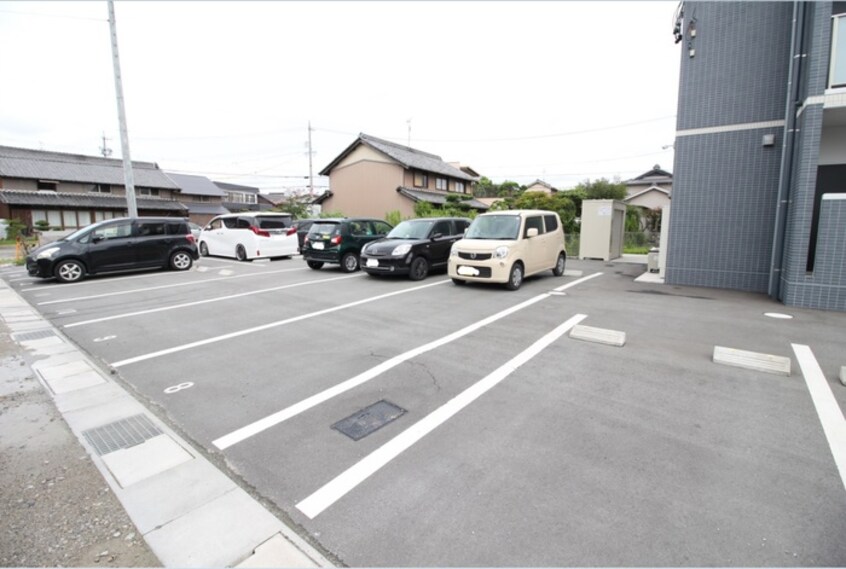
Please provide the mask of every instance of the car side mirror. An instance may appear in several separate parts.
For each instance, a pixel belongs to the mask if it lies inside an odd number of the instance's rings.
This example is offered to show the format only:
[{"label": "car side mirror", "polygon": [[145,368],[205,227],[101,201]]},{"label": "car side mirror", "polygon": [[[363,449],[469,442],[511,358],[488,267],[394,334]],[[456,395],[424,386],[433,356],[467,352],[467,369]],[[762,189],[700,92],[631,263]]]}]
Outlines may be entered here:
[{"label": "car side mirror", "polygon": [[104,238],[103,236],[99,235],[93,235],[91,239],[92,242],[95,243],[102,241]]},{"label": "car side mirror", "polygon": [[528,229],[526,234],[527,238],[531,238],[536,237],[539,233],[537,228],[532,227]]},{"label": "car side mirror", "polygon": [[440,233],[434,233],[431,238],[432,240],[436,240],[442,238],[444,234]]}]

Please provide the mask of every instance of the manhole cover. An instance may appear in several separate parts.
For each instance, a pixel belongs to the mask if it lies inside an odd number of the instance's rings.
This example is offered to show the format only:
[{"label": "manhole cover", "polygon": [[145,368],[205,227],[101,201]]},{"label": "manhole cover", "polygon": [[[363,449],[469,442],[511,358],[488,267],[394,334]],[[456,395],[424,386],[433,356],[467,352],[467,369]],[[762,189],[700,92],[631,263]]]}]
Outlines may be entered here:
[{"label": "manhole cover", "polygon": [[385,400],[381,400],[332,425],[332,428],[357,441],[371,434],[404,414],[405,410]]},{"label": "manhole cover", "polygon": [[29,341],[48,338],[56,335],[55,331],[51,329],[45,329],[29,332],[19,333],[14,335],[14,339],[19,342],[24,341]]},{"label": "manhole cover", "polygon": [[160,429],[152,423],[146,415],[140,414],[93,429],[83,431],[83,435],[100,456],[122,449],[133,447],[157,436],[162,433]]}]

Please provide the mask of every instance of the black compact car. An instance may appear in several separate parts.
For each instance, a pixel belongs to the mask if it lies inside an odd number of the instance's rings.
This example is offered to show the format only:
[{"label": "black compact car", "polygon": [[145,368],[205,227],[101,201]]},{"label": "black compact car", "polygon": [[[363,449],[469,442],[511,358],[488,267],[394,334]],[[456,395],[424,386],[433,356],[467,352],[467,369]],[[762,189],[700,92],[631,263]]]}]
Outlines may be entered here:
[{"label": "black compact car", "polygon": [[339,264],[343,272],[352,272],[359,269],[359,255],[363,246],[368,243],[386,236],[393,226],[382,220],[366,218],[328,218],[318,220],[311,226],[303,244],[301,252],[309,267],[313,269],[320,269],[325,263]]},{"label": "black compact car", "polygon": [[296,227],[296,231],[298,240],[298,251],[302,251],[303,246],[305,238],[314,222],[319,220],[313,219],[302,219],[294,222],[294,226]]},{"label": "black compact car", "polygon": [[390,231],[385,238],[370,243],[362,249],[360,260],[362,269],[370,275],[380,275],[387,274],[408,275],[411,280],[420,280],[426,277],[432,269],[441,269],[446,268],[452,244],[462,237],[472,220],[464,218],[441,217],[443,218],[423,218],[403,221]]},{"label": "black compact car", "polygon": [[179,218],[159,217],[138,217],[113,219],[95,223],[70,234],[59,240],[42,246],[30,252],[26,259],[26,265],[29,275],[45,278],[55,277],[60,282],[77,282],[87,275],[140,269],[169,268],[175,270],[188,270],[199,257],[196,242],[187,221]]}]

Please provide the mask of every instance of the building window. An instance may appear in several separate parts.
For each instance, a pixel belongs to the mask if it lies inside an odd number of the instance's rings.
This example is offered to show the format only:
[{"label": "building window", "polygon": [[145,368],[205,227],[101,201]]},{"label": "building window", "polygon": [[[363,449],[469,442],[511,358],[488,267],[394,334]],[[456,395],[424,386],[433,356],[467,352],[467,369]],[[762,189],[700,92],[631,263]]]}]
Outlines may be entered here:
[{"label": "building window", "polygon": [[42,180],[38,180],[37,185],[37,190],[53,191],[57,191],[58,182],[56,181]]},{"label": "building window", "polygon": [[832,34],[832,44],[830,62],[830,74],[829,87],[833,88],[840,87],[846,87],[846,14],[842,14],[837,16],[833,17]]},{"label": "building window", "polygon": [[423,188],[428,188],[428,176],[421,172],[415,172],[414,177],[413,184],[414,182],[414,187]]},{"label": "building window", "polygon": [[257,198],[256,194],[246,192],[226,191],[227,201],[234,203],[249,204],[257,204]]},{"label": "building window", "polygon": [[111,186],[108,184],[95,184],[91,191],[97,193],[111,193]]},{"label": "building window", "polygon": [[436,189],[439,190],[447,191],[448,189],[448,182],[446,178],[437,177],[436,180]]},{"label": "building window", "polygon": [[158,197],[159,195],[159,189],[151,188],[138,188],[138,194],[142,196],[151,196]]},{"label": "building window", "polygon": [[466,193],[465,185],[464,182],[459,181],[455,181],[455,191],[459,193]]}]

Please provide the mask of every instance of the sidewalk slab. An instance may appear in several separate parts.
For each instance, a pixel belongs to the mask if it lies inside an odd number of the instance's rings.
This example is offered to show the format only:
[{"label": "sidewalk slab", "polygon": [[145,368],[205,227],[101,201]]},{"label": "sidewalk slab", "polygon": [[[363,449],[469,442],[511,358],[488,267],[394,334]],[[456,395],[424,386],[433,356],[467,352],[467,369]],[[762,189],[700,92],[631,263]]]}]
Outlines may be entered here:
[{"label": "sidewalk slab", "polygon": [[277,534],[256,548],[253,554],[235,567],[239,569],[284,567],[291,568],[306,568],[313,567],[314,562],[298,549],[294,548],[290,542],[281,534]]},{"label": "sidewalk slab", "polygon": [[133,512],[133,520],[141,533],[146,534],[175,520],[207,503],[212,501],[237,488],[233,481],[218,471],[212,464],[205,460],[191,460],[134,484],[123,491],[120,498],[128,510]]},{"label": "sidewalk slab", "polygon": [[219,567],[230,566],[250,556],[257,547],[271,536],[282,530],[282,523],[240,489],[236,488],[222,496],[144,536],[153,551],[166,565],[181,567]]},{"label": "sidewalk slab", "polygon": [[122,488],[126,488],[142,480],[149,478],[195,458],[168,435],[162,434],[133,447],[119,450],[103,455],[101,458]]}]

